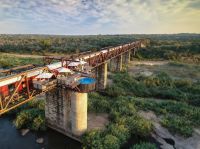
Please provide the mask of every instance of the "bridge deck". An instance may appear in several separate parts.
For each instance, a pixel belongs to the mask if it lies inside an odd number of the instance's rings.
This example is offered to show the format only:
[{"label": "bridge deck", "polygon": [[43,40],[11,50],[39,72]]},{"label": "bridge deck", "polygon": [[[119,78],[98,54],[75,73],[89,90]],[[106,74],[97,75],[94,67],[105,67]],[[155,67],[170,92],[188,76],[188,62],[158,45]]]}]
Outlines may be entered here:
[{"label": "bridge deck", "polygon": [[[141,48],[142,40],[138,41],[126,44],[115,47],[110,47],[97,52],[85,52],[87,53],[77,55],[72,58],[55,57],[57,58],[54,58],[60,62],[50,64],[55,59],[52,57],[47,57],[44,59],[45,61],[48,65],[47,65],[43,67],[38,67],[16,74],[12,75],[12,74],[2,78],[0,78],[0,115],[9,111],[31,100],[36,96],[44,92],[47,92],[55,87],[55,85],[52,85],[52,87],[42,90],[35,89],[33,86],[33,81],[35,77],[42,73],[47,72],[53,73],[56,77],[60,75],[55,70],[61,67],[65,67],[70,69],[76,74],[81,74],[82,76],[90,74],[88,73],[90,72],[85,72],[87,67],[91,69],[92,69],[106,62],[111,59],[116,57],[130,50],[135,49]],[[68,65],[72,62],[79,62],[81,63],[83,61],[87,62],[85,66],[81,64],[78,69],[75,67],[69,67]],[[25,68],[27,66],[25,66],[21,68]],[[12,72],[10,71],[4,71],[7,72]],[[27,67],[32,67],[28,65]],[[14,70],[18,70],[16,69],[11,69]],[[77,88],[75,87],[73,86],[73,88]]]}]

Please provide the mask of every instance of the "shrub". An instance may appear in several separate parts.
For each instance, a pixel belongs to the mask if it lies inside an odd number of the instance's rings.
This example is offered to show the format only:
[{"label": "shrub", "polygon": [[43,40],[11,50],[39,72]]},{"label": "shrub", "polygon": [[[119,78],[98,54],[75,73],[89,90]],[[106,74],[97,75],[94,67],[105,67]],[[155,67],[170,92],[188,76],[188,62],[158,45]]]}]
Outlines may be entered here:
[{"label": "shrub", "polygon": [[38,131],[36,130],[42,130],[42,131],[46,130],[45,123],[45,118],[40,115],[38,117],[34,118],[32,125],[31,129],[32,127],[32,130]]},{"label": "shrub", "polygon": [[44,130],[46,129],[45,124],[45,118],[44,105],[44,101],[40,100],[33,100],[19,109],[18,112],[19,112],[16,117],[14,121],[14,124],[18,129],[23,128],[28,128],[32,130]]},{"label": "shrub", "polygon": [[155,144],[149,143],[139,143],[141,144],[132,145],[134,146],[129,149],[157,149]]},{"label": "shrub", "polygon": [[118,96],[125,95],[125,93],[124,89],[117,86],[113,86],[115,85],[112,86],[107,88],[106,91],[107,94],[112,97],[117,97]]},{"label": "shrub", "polygon": [[126,121],[127,127],[129,126],[131,133],[135,135],[146,136],[148,136],[151,132],[153,128],[153,126],[151,122],[145,119],[138,117],[139,118],[134,117],[131,117],[127,118],[127,123]]},{"label": "shrub", "polygon": [[40,100],[42,99],[38,100],[37,99],[33,100],[27,103],[29,104],[27,106],[30,108],[36,108],[40,110],[45,110],[45,100]]},{"label": "shrub", "polygon": [[119,97],[113,105],[114,110],[120,113],[120,115],[128,116],[135,115],[136,113],[135,105],[133,103],[129,103],[127,100],[123,100],[123,97]]},{"label": "shrub", "polygon": [[193,105],[197,106],[200,104],[200,100],[198,100],[200,96],[199,94],[200,92],[200,84],[199,82],[195,82],[195,83],[188,80],[173,80],[170,76],[165,73],[160,73],[154,76],[145,77],[143,76],[135,77],[131,76],[127,73],[118,73],[113,76],[114,83],[115,81],[115,86],[114,86],[107,91],[109,96],[114,97],[121,95],[126,95],[144,97],[153,97],[163,99],[171,99],[173,100],[186,102]]},{"label": "shrub", "polygon": [[119,140],[121,144],[125,143],[126,140],[130,137],[130,133],[128,128],[126,127],[125,126],[125,125],[120,124],[116,123],[118,124],[112,124],[108,126],[108,132],[114,136],[116,136]]},{"label": "shrub", "polygon": [[17,129],[18,128],[19,129],[25,126],[27,123],[28,122],[30,121],[29,116],[26,112],[22,112],[19,114],[18,115],[15,121],[14,122],[14,123]]},{"label": "shrub", "polygon": [[91,93],[89,94],[88,107],[89,111],[96,112],[108,112],[110,108],[110,104],[107,98],[99,95],[98,93]]},{"label": "shrub", "polygon": [[164,118],[163,118],[161,122],[163,126],[167,127],[172,132],[180,134],[186,137],[188,137],[192,135],[193,130],[191,122],[181,117],[177,116],[168,116]]},{"label": "shrub", "polygon": [[83,141],[83,148],[90,149],[103,149],[103,142],[102,133],[98,130],[93,130],[89,132],[88,132],[84,135],[82,139]]},{"label": "shrub", "polygon": [[104,143],[103,141],[104,147],[104,149],[119,149],[120,147],[120,143],[118,138],[117,137],[110,134],[107,134],[104,138]]}]

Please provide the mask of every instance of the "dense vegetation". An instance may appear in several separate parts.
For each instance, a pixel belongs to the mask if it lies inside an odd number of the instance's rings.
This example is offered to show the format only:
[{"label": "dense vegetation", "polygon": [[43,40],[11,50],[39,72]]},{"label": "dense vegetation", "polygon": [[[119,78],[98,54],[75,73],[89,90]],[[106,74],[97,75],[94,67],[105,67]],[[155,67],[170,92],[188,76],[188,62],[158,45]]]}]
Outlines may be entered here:
[{"label": "dense vegetation", "polygon": [[170,76],[165,73],[158,73],[158,74],[147,77],[141,76],[135,77],[131,76],[127,73],[120,73],[118,74],[113,76],[114,85],[109,87],[107,90],[108,90],[108,95],[113,97],[121,95],[137,96],[142,97],[152,97],[156,98],[169,99],[183,102],[188,103],[195,106],[200,106],[200,81],[194,82],[190,80],[185,80],[180,79],[176,80],[171,78]]},{"label": "dense vegetation", "polygon": [[[42,35],[0,35],[0,52],[27,53],[38,54],[42,54],[44,55],[50,53],[72,53],[80,51],[97,50],[104,47],[117,45],[133,41],[133,40],[147,38],[151,39],[151,43],[152,47],[146,52],[145,50],[141,57],[160,58],[164,58],[167,53],[175,52],[176,53],[183,53],[188,54],[199,53],[199,48],[200,34],[179,34],[169,35],[165,34],[161,35],[137,35],[131,34],[133,35],[105,35],[71,36],[64,36]],[[149,53],[148,51],[152,51]]]},{"label": "dense vegetation", "polygon": [[94,148],[99,149],[107,148],[110,149],[116,149],[126,143],[127,139],[128,139],[132,136],[137,137],[142,137],[144,138],[149,136],[151,131],[152,131],[153,127],[152,123],[150,121],[146,120],[138,115],[135,105],[132,100],[130,101],[126,101],[129,100],[125,97],[120,96],[120,97],[114,99],[109,97],[103,96],[97,93],[91,93],[89,99],[89,110],[93,112],[105,112],[109,113],[110,117],[110,122],[106,129],[104,131],[94,130],[90,132],[86,133],[83,139],[84,145],[84,147],[94,149]]},{"label": "dense vegetation", "polygon": [[60,36],[40,35],[0,35],[0,52],[10,52],[39,54],[45,55],[49,53],[69,53],[83,51],[87,51],[91,50],[94,51],[96,50],[104,47],[117,45],[133,41],[135,39],[133,35],[104,35],[82,36]]},{"label": "dense vegetation", "polygon": [[[200,96],[199,87],[199,83],[190,82],[188,87],[188,82],[183,80],[175,80],[171,79],[168,75],[162,73],[154,76],[148,77],[142,77],[136,78],[125,72],[123,73],[119,73],[112,76],[113,82],[114,85],[108,88],[104,94],[105,95],[101,95],[96,93],[91,93],[89,99],[89,110],[93,112],[100,113],[109,113],[109,118],[110,122],[104,131],[99,131],[95,130],[87,133],[86,134],[83,141],[86,148],[119,148],[131,137],[138,137],[145,138],[151,134],[153,128],[151,122],[139,116],[138,111],[143,110],[147,110],[154,111],[160,118],[160,122],[163,126],[168,128],[171,132],[187,137],[191,136],[194,128],[200,126],[200,113],[199,102]],[[148,144],[133,146],[138,148],[148,146]],[[152,97],[166,99],[164,100],[161,99],[157,100],[153,99]],[[147,97],[145,98],[138,98],[138,96]],[[189,97],[192,93],[194,97]],[[148,148],[154,148],[153,146]]]},{"label": "dense vegetation", "polygon": [[184,38],[183,38],[177,36],[172,36],[170,40],[170,38],[163,38],[166,36],[161,36],[160,39],[156,39],[152,37],[150,37],[151,41],[151,46],[142,50],[139,51],[136,56],[140,59],[156,59],[167,60],[178,61],[186,63],[193,63],[200,64],[200,39],[199,35],[196,35],[196,38],[193,38],[193,36],[188,36]]},{"label": "dense vegetation", "polygon": [[[12,53],[35,54],[39,55],[60,54],[67,54],[80,52],[87,51],[95,51],[105,47],[118,45],[134,41],[135,40],[149,38],[152,45],[144,49],[138,51],[136,57],[140,59],[161,59],[177,61],[193,63],[200,64],[200,34],[185,34],[165,35],[167,34],[159,35],[132,35],[105,35],[71,36],[64,36],[42,35],[0,35],[0,52]],[[0,67],[9,67],[31,63],[40,63],[41,61],[40,59],[24,58],[9,57],[0,53]],[[8,57],[8,61],[6,60]]]},{"label": "dense vegetation", "polygon": [[142,143],[134,145],[131,149],[156,149],[156,146],[154,144],[148,143]]},{"label": "dense vegetation", "polygon": [[44,100],[34,100],[32,101],[31,101],[27,104],[17,109],[17,113],[16,118],[14,121],[14,125],[19,129],[24,128],[28,128],[32,130],[38,131],[39,130],[43,131],[46,130],[45,121],[44,104]]}]

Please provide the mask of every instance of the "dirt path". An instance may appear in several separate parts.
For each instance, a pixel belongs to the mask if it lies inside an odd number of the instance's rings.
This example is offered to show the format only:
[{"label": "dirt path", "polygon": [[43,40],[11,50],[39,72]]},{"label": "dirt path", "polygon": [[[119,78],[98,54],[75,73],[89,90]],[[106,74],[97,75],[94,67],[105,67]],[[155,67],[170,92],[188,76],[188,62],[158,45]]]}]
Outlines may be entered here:
[{"label": "dirt path", "polygon": [[97,113],[99,114],[93,113],[89,113],[88,116],[88,130],[99,129],[101,129],[99,130],[105,129],[106,125],[108,125],[109,122],[108,115],[107,113]]},{"label": "dirt path", "polygon": [[135,60],[130,63],[133,65],[151,65],[149,66],[158,65],[165,65],[169,63],[169,61],[151,61],[145,60],[141,61]]},{"label": "dirt path", "polygon": [[1,54],[5,56],[9,56],[23,58],[42,58],[45,56],[39,55],[34,55],[26,54],[22,54],[8,53],[0,53]]}]

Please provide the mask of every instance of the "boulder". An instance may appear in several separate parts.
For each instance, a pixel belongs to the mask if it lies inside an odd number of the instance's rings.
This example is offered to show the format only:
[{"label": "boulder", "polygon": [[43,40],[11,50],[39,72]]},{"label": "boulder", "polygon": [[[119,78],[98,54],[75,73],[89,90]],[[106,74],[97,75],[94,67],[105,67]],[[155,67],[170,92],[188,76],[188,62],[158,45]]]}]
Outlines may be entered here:
[{"label": "boulder", "polygon": [[27,129],[22,129],[21,131],[21,135],[24,136],[31,130]]},{"label": "boulder", "polygon": [[45,143],[44,142],[44,138],[39,138],[35,140],[37,141],[36,142],[39,144]]}]

